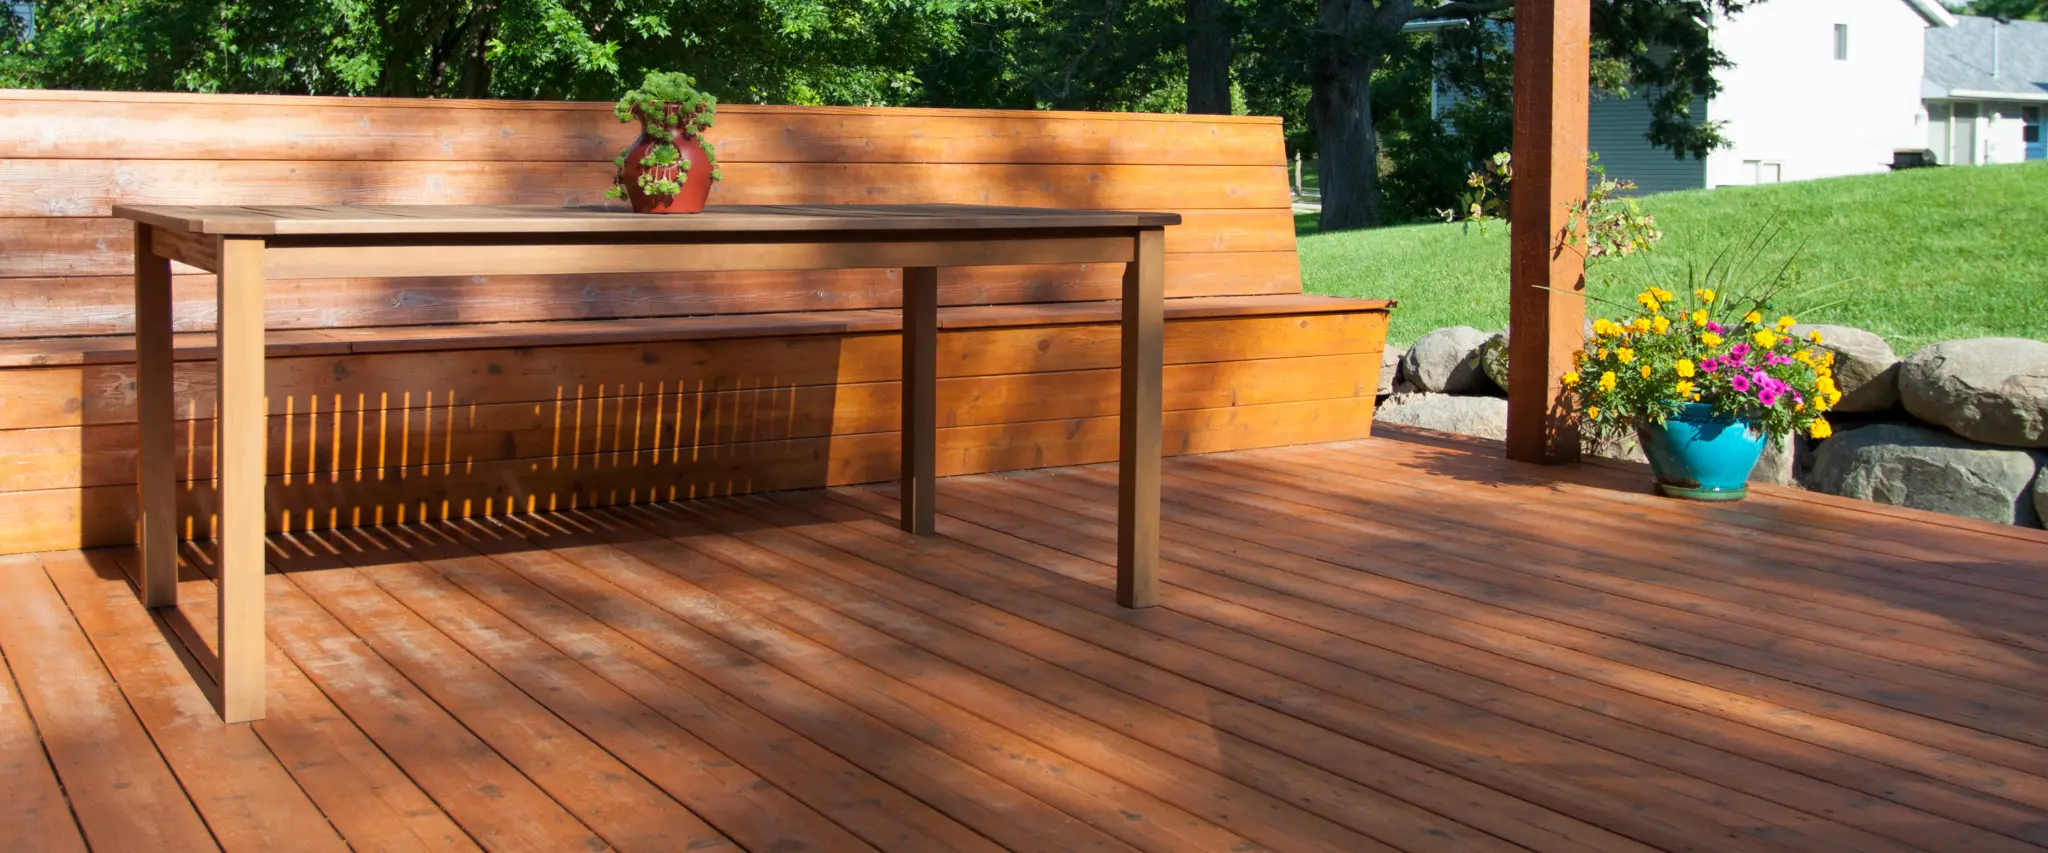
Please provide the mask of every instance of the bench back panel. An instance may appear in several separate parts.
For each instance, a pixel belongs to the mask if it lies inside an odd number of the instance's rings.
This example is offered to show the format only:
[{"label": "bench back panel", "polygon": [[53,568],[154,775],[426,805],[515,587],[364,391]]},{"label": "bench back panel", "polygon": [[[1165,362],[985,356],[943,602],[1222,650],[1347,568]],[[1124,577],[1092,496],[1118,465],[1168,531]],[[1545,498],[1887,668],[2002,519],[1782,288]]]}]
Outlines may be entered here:
[{"label": "bench back panel", "polygon": [[[335,204],[340,203],[462,203],[585,204],[599,202],[613,172],[611,158],[637,130],[614,120],[608,104],[327,98],[0,90],[0,280],[0,337],[124,334],[131,331],[132,227],[107,215],[115,203]],[[724,177],[713,203],[965,203],[1165,210],[1182,213],[1186,223],[1167,232],[1169,296],[1296,293],[1300,288],[1281,128],[1274,119],[1123,114],[733,105],[722,109],[715,129]],[[318,328],[896,307],[900,302],[894,269],[838,272],[416,279],[317,279],[273,282],[268,307],[271,328]],[[944,305],[1114,299],[1122,270],[1113,265],[958,269],[942,279]],[[185,268],[176,281],[179,330],[210,330],[212,277]]]}]

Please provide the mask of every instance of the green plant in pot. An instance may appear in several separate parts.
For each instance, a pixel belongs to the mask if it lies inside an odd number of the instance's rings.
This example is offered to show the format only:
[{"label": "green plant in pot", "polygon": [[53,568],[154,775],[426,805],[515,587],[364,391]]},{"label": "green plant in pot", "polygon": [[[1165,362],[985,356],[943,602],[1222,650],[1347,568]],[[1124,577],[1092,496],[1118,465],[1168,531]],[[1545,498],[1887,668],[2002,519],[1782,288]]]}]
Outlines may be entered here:
[{"label": "green plant in pot", "polygon": [[716,99],[696,89],[693,78],[678,72],[650,72],[640,87],[625,93],[613,110],[620,122],[639,122],[642,133],[614,161],[618,171],[607,197],[626,199],[637,213],[701,213],[713,183],[720,179],[714,146],[703,137],[715,118]]}]

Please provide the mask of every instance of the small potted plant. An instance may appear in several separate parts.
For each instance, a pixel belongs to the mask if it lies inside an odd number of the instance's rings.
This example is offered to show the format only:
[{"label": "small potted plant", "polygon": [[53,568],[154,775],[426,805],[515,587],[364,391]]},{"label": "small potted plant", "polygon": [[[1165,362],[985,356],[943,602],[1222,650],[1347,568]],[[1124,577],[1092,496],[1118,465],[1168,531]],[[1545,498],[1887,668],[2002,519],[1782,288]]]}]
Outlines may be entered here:
[{"label": "small potted plant", "polygon": [[704,139],[704,132],[714,123],[716,99],[696,89],[693,78],[676,72],[650,72],[640,87],[624,94],[613,111],[620,122],[639,122],[642,133],[614,161],[618,171],[607,197],[626,199],[637,213],[701,213],[713,183],[720,179],[713,145]]},{"label": "small potted plant", "polygon": [[1823,439],[1832,431],[1824,415],[1842,396],[1833,379],[1833,354],[1812,346],[1821,342],[1818,331],[1801,341],[1788,334],[1796,320],[1788,315],[1767,323],[1769,295],[1725,298],[1709,287],[1697,287],[1682,303],[1669,291],[1651,286],[1636,297],[1639,308],[1621,322],[1598,319],[1582,351],[1574,354],[1575,370],[1562,377],[1586,431],[1596,437],[1613,438],[1633,429],[1647,457],[1659,492],[1670,496],[1711,501],[1737,500],[1747,495],[1746,483],[1767,441],[1777,446],[1796,430]]}]

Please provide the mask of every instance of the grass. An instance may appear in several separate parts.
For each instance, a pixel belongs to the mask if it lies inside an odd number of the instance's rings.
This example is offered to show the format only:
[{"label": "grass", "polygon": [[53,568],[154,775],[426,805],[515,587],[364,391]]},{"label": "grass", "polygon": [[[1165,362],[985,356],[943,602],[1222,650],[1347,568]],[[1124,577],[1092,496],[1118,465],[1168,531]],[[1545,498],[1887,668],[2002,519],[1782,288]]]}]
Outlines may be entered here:
[{"label": "grass", "polygon": [[[1792,256],[1799,284],[1778,306],[1803,321],[1860,327],[1885,337],[1901,355],[1940,340],[1992,336],[2048,339],[2048,161],[2014,165],[1928,169],[1755,187],[1735,187],[1647,196],[1642,202],[1668,236],[1653,253],[1597,265],[1588,274],[1591,295],[1626,304],[1647,283],[1687,292],[1689,267],[1704,268],[1724,247],[1750,239],[1768,223],[1783,228],[1769,255],[1781,261]],[[1484,233],[1455,224],[1429,224],[1327,234],[1314,233],[1314,214],[1297,216],[1305,288],[1313,293],[1398,299],[1389,338],[1402,345],[1435,328],[1459,324],[1497,330],[1507,325],[1507,229],[1495,225]],[[1623,309],[1588,302],[1589,316],[1618,315]]]}]

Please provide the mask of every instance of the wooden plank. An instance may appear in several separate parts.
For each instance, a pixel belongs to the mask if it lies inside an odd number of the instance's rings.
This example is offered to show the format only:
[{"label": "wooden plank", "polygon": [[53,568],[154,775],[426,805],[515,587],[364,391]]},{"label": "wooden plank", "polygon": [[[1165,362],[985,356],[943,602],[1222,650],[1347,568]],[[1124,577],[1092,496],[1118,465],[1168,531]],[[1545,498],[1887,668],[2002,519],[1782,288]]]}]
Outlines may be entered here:
[{"label": "wooden plank", "polygon": [[[352,848],[395,851],[474,851],[479,849],[460,827],[312,684],[292,660],[273,645],[267,657],[273,698],[266,718],[250,726]],[[217,661],[217,586],[194,565],[181,564],[182,595],[176,612],[160,622],[175,630],[192,658]],[[114,550],[113,556],[133,579],[137,567],[133,550]],[[202,557],[202,548],[189,547],[183,556]],[[214,683],[202,668],[196,678],[209,685]]]},{"label": "wooden plank", "polygon": [[[0,805],[0,851],[27,853],[44,850],[53,853],[85,853],[85,841],[51,765],[51,760],[11,674],[0,657]],[[0,563],[0,571],[33,570]]]},{"label": "wooden plank", "polygon": [[[0,131],[0,159],[61,158],[87,151],[133,159],[433,161],[607,161],[634,139],[637,128],[616,121],[610,104],[489,102],[436,99],[446,110],[432,112],[404,99],[272,97],[230,95],[182,96],[160,93],[100,94],[96,100],[48,97],[59,93],[0,93],[15,121]],[[1275,122],[1229,117],[1172,121],[1150,114],[808,107],[721,104],[715,131],[721,163],[761,162],[1018,163],[1118,163],[1193,165],[1278,164],[1286,157]]]},{"label": "wooden plank", "polygon": [[[429,162],[130,160],[30,160],[16,160],[0,178],[0,216],[109,216],[114,205],[323,205],[478,204],[571,207],[602,204],[614,170],[612,163]],[[1151,210],[1157,208],[1288,208],[1290,201],[1282,165],[1165,166],[1135,165],[721,163],[724,180],[713,188],[712,203],[783,205],[949,203],[1054,208]]]},{"label": "wooden plank", "polygon": [[1158,511],[1161,444],[1163,337],[1163,236],[1156,230],[1137,233],[1135,257],[1126,270],[1122,300],[1119,430],[1118,569],[1117,602],[1128,608],[1145,608],[1158,603],[1159,548]]},{"label": "wooden plank", "polygon": [[96,655],[34,554],[0,558],[0,613],[0,646],[89,846],[103,850],[219,850],[212,835]]},{"label": "wooden plank", "polygon": [[[430,390],[440,394],[460,387],[462,404],[534,402],[575,395],[574,389],[658,383],[710,390],[896,381],[900,372],[900,345],[894,335],[864,335],[509,350],[486,350],[421,357],[403,354],[272,359],[265,376],[274,414],[282,414],[286,399],[343,397],[338,411],[393,405],[409,409]],[[1164,358],[1169,365],[1380,352],[1387,315],[1377,311],[1357,314],[1188,320],[1167,324]],[[1118,330],[1113,324],[989,330],[939,336],[940,377],[1104,369],[1118,365]],[[134,421],[133,365],[19,369],[7,372],[7,404],[0,407],[0,430]],[[217,406],[212,370],[199,363],[180,363],[174,372],[177,411],[188,418]]]},{"label": "wooden plank", "polygon": [[152,255],[204,271],[217,272],[220,265],[220,240],[214,237],[160,227],[152,227],[149,240],[145,242],[138,234],[137,245],[148,245]]},{"label": "wooden plank", "polygon": [[[596,388],[538,403],[470,404],[439,395],[413,398],[412,405],[343,409],[332,396],[309,398],[305,407],[269,417],[267,470],[274,475],[396,470],[439,461],[486,461],[616,451],[645,453],[772,440],[893,431],[899,426],[902,401],[897,381],[699,392],[658,383]],[[1172,365],[1163,371],[1164,409],[1173,411],[1372,396],[1378,361],[1374,355],[1356,354]],[[937,383],[939,423],[947,428],[1033,421],[1116,415],[1118,374],[1112,369],[987,377],[949,377]],[[0,493],[135,483],[136,427],[115,425],[0,431]],[[181,480],[212,477],[214,421],[209,417],[174,422],[174,478]]]},{"label": "wooden plank", "polygon": [[[1218,733],[1216,708],[1205,709],[1199,719],[1180,716],[1054,666],[1044,656],[1049,637],[1023,643],[998,642],[941,623],[892,602],[867,584],[854,585],[837,580],[850,571],[894,581],[894,571],[803,540],[782,526],[789,516],[735,513],[730,505],[676,508],[604,512],[663,534],[690,551],[662,551],[637,540],[621,546],[775,622],[1056,748],[1065,747],[1106,773],[1170,799],[1183,795],[1190,809],[1228,802],[1230,811],[1215,818],[1277,848],[1328,839],[1362,851],[1426,837],[1472,849],[1523,849],[1422,811],[1228,733]],[[692,551],[716,556],[725,566],[682,556]],[[816,523],[812,518],[797,518],[796,527]],[[966,603],[949,601],[955,611]]]},{"label": "wooden plank", "polygon": [[220,603],[219,610],[221,717],[230,724],[259,719],[264,715],[266,671],[264,660],[264,545],[266,437],[265,359],[262,318],[265,248],[260,241],[229,239],[221,246],[219,361],[215,364],[219,397],[216,453],[219,469]]},{"label": "wooden plank", "polygon": [[[601,574],[645,601],[731,647],[747,649],[764,666],[773,666],[858,712],[899,729],[914,740],[1016,788],[1129,845],[1144,849],[1221,849],[1258,843],[1216,822],[1229,803],[1204,804],[1191,812],[1096,770],[1085,757],[1046,746],[791,631],[779,627],[667,568],[674,560],[702,559],[683,556],[644,536],[614,545],[602,531],[579,531],[531,539],[592,573]],[[1325,841],[1302,849],[1343,850]],[[577,519],[584,526],[604,523],[586,515]]]},{"label": "wooden plank", "polygon": [[652,650],[668,662],[872,772],[916,799],[985,837],[997,848],[1027,851],[1132,849],[989,772],[933,747],[916,736],[939,737],[944,733],[932,725],[901,730],[828,692],[790,675],[625,587],[628,572],[639,578],[660,570],[632,561],[613,561],[599,571],[587,570],[581,562],[597,557],[578,554],[578,561],[518,538],[551,534],[513,520],[496,527],[509,542],[491,550],[492,559],[527,581]]},{"label": "wooden plank", "polygon": [[898,524],[906,531],[920,535],[932,533],[935,492],[938,380],[937,356],[938,340],[938,292],[939,270],[935,267],[912,267],[903,270],[904,291],[901,318],[901,348],[902,352],[899,475],[901,493]]},{"label": "wooden plank", "polygon": [[[132,222],[109,217],[0,217],[0,238],[11,250],[0,258],[0,286],[10,277],[128,275],[132,264]],[[1293,219],[1286,208],[1175,209],[1171,211],[1183,217],[1183,223],[1169,230],[1167,240],[1169,254],[1294,253]],[[200,270],[180,264],[175,267],[180,274],[198,274]],[[827,273],[812,272],[796,276],[815,279]],[[379,287],[399,286],[402,282],[383,282]]]},{"label": "wooden plank", "polygon": [[[352,237],[380,245],[397,238],[466,237],[479,240],[502,235],[699,235],[728,239],[763,233],[805,233],[826,241],[836,235],[934,233],[1000,236],[1026,231],[1103,229],[1108,230],[1179,225],[1179,215],[1171,213],[1059,206],[1045,207],[959,203],[869,201],[857,203],[719,203],[687,216],[643,216],[622,205],[579,206],[472,203],[422,204],[114,204],[111,215],[159,227],[165,235],[181,232],[206,235],[291,236],[298,238]],[[169,237],[159,250],[195,256],[186,262],[198,267],[213,254],[204,241]]]},{"label": "wooden plank", "polygon": [[[655,653],[609,624],[573,606],[577,598],[559,598],[482,554],[528,550],[519,559],[545,558],[496,521],[431,525],[430,534],[407,537],[398,542],[416,559],[507,618],[731,756],[751,770],[874,845],[895,849],[994,850],[993,843],[851,762]],[[898,765],[883,763],[883,774]]]},{"label": "wooden plank", "polygon": [[1515,0],[1518,20],[1526,22],[1515,30],[1515,112],[1513,148],[1516,169],[1509,200],[1525,226],[1511,234],[1510,347],[1508,457],[1525,462],[1552,463],[1578,460],[1581,446],[1576,419],[1568,410],[1560,377],[1574,368],[1571,358],[1583,343],[1585,273],[1583,246],[1564,245],[1573,228],[1571,207],[1585,197],[1589,90],[1590,6],[1572,0]]},{"label": "wooden plank", "polygon": [[[171,276],[169,262],[159,255],[138,253],[132,293],[137,326],[135,344],[136,453],[134,475],[138,488],[138,542],[142,565],[141,596],[146,607],[172,606],[177,601],[176,546],[175,445]],[[141,247],[154,241],[154,228],[137,224],[135,244]]]},{"label": "wooden plank", "polygon": [[[912,543],[866,528],[874,517],[816,493],[777,493],[760,500],[720,502],[768,525],[740,534],[825,575],[859,586],[859,594],[834,596],[830,603],[864,615],[875,612],[869,600],[893,600],[931,617],[914,623],[922,636],[934,619],[954,624],[1099,683],[1180,713],[1200,726],[1193,733],[1151,716],[1142,725],[1115,693],[1097,700],[1102,688],[1067,684],[1032,691],[1037,695],[1090,696],[1090,701],[1063,702],[1063,707],[1161,744],[1196,762],[1211,756],[1258,754],[1261,745],[1421,807],[1456,814],[1455,820],[1407,811],[1401,803],[1347,803],[1333,819],[1364,818],[1389,842],[1428,848],[1427,838],[1480,848],[1497,841],[1473,836],[1473,828],[1539,851],[1638,849],[1619,837],[1438,772],[1403,757],[1348,740],[1332,741],[1322,729],[1201,683],[1196,677],[1228,662],[1203,658],[1197,650],[1146,633],[1094,590],[1074,589],[1076,596],[1089,596],[1095,613],[1012,585],[995,557],[940,538]],[[718,522],[728,508],[693,504],[661,512]],[[1051,678],[1042,665],[991,672],[997,679]],[[1287,773],[1269,791],[1291,790],[1299,774]],[[943,655],[962,641],[920,644]],[[1149,610],[1140,621],[1156,625],[1168,610]],[[1325,792],[1348,791],[1342,780],[1319,783]],[[1225,771],[1251,768],[1251,762],[1223,762]],[[1155,649],[1134,662],[1124,650]],[[1324,799],[1304,793],[1304,803]]]},{"label": "wooden plank", "polygon": [[311,800],[251,728],[225,725],[170,643],[167,628],[137,605],[134,594],[110,553],[59,552],[44,557],[44,565],[70,611],[216,839],[227,851],[345,851],[350,849]]},{"label": "wooden plank", "polygon": [[497,673],[328,551],[354,545],[348,540],[306,540],[310,555],[287,557],[278,568],[299,589],[425,693],[615,848],[626,850],[710,849],[729,846],[731,841],[598,744]]},{"label": "wooden plank", "polygon": [[509,238],[489,244],[379,246],[373,253],[354,246],[271,248],[269,261],[276,275],[282,278],[511,275],[520,274],[580,274],[869,268],[883,267],[1117,263],[1130,257],[1127,238],[1092,236],[1067,238],[960,240],[944,242],[730,243],[676,245],[603,243],[542,245]]}]

